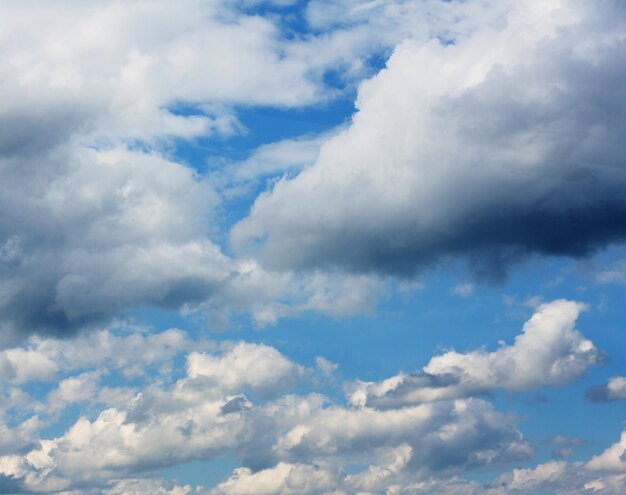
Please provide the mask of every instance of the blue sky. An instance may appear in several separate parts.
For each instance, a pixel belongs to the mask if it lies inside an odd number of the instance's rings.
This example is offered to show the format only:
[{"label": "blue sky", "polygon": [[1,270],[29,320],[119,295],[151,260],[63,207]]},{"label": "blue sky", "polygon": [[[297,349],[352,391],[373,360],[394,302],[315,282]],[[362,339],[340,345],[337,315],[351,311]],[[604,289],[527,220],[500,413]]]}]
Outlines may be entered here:
[{"label": "blue sky", "polygon": [[383,494],[387,495],[620,494],[626,492],[626,306],[626,133],[626,10],[619,0],[442,1],[438,0],[155,0],[91,2],[0,2],[0,469],[0,492],[86,495]]}]

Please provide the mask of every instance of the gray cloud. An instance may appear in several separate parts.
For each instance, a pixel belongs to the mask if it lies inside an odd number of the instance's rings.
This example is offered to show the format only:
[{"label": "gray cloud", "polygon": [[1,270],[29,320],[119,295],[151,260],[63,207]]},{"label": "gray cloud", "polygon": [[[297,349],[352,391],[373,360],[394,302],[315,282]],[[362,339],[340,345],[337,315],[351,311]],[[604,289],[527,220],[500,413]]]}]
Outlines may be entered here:
[{"label": "gray cloud", "polygon": [[2,276],[0,304],[5,332],[45,332],[63,334],[106,319],[130,307],[147,304],[173,308],[207,299],[228,279],[233,268],[217,247],[202,239],[206,215],[215,201],[210,186],[195,178],[192,170],[154,155],[128,151],[122,148],[103,152],[88,150],[72,151],[65,149],[57,159],[39,155],[40,169],[21,168],[21,161],[3,164],[4,186],[1,201],[4,214],[0,223],[1,255],[0,272]]},{"label": "gray cloud", "polygon": [[585,394],[587,399],[592,402],[604,402],[620,400],[626,400],[626,377],[621,376],[617,376],[611,378],[606,385],[591,387],[586,390]]}]

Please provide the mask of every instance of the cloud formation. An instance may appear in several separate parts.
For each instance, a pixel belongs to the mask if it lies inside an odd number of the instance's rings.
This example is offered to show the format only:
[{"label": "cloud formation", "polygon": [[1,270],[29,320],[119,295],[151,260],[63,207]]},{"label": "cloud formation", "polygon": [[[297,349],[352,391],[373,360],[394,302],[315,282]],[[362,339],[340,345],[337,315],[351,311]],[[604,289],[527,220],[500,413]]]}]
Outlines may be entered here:
[{"label": "cloud formation", "polygon": [[571,301],[557,300],[540,306],[535,313],[524,325],[522,333],[516,337],[512,345],[503,345],[492,353],[481,350],[464,353],[451,351],[435,357],[419,372],[394,376],[382,382],[358,382],[350,388],[350,401],[355,404],[384,409],[484,393],[495,389],[528,390],[546,385],[560,385],[580,377],[589,366],[600,362],[602,355],[590,340],[585,339],[574,327],[577,317],[585,305]]},{"label": "cloud formation", "polygon": [[[515,417],[500,412],[482,399],[461,399],[392,410],[355,409],[309,389],[321,380],[329,379],[327,371],[304,368],[269,346],[242,342],[229,343],[193,342],[182,332],[174,329],[152,335],[119,329],[91,333],[68,342],[31,337],[30,349],[54,365],[60,378],[40,404],[32,401],[29,406],[4,404],[5,409],[22,407],[23,423],[0,430],[0,473],[22,490],[44,492],[79,490],[101,493],[132,480],[153,479],[153,470],[196,459],[211,459],[230,451],[244,466],[210,493],[228,493],[255,485],[271,493],[329,490],[342,486],[345,475],[335,466],[366,463],[373,466],[350,478],[350,486],[378,491],[390,478],[406,471],[421,476],[493,467],[529,458],[533,450],[515,426]],[[70,404],[88,405],[93,414],[81,414],[61,435],[49,438],[39,436],[42,428],[59,420],[58,412]],[[102,341],[103,354],[90,360],[86,351]],[[139,368],[124,375],[129,355],[136,355]],[[33,373],[27,379],[30,383],[43,379]],[[165,373],[147,372],[153,368],[165,367]],[[310,392],[296,393],[303,385]]]},{"label": "cloud formation", "polygon": [[[281,15],[262,17],[249,10],[256,2],[220,2],[193,0],[175,5],[162,1],[119,2],[112,4],[64,1],[54,4],[35,0],[22,4],[1,4],[0,17],[12,20],[3,32],[0,53],[0,95],[4,103],[0,112],[0,170],[3,185],[0,195],[0,346],[10,346],[28,334],[68,335],[97,325],[136,307],[155,306],[166,309],[202,309],[217,326],[237,312],[257,313],[260,323],[272,322],[283,313],[282,300],[293,296],[290,277],[263,272],[252,260],[236,260],[223,254],[215,239],[221,236],[213,219],[219,201],[217,177],[204,177],[174,154],[177,143],[201,138],[226,138],[243,130],[236,116],[237,106],[267,105],[282,108],[300,108],[332,98],[334,92],[325,84],[324,75],[330,68],[337,69],[345,53],[364,58],[371,48],[363,39],[340,50],[318,47],[321,37],[288,36]],[[228,181],[235,182],[303,163],[315,158],[317,143],[297,140],[262,148],[233,174],[223,172]],[[316,305],[295,297],[301,307]],[[267,287],[253,294],[262,278]],[[307,285],[307,279],[295,281],[293,285]],[[284,163],[273,164],[278,153]],[[276,2],[277,10],[288,3]]]},{"label": "cloud formation", "polygon": [[587,399],[593,402],[602,402],[620,400],[626,400],[626,377],[620,376],[616,376],[609,379],[608,383],[606,385],[593,387],[587,389],[586,394]]},{"label": "cloud formation", "polygon": [[[368,400],[360,404],[330,398],[341,394],[322,394],[318,387],[335,387],[334,364],[319,356],[309,369],[267,345],[242,342],[197,341],[176,328],[152,334],[146,328],[121,326],[83,334],[69,341],[32,336],[26,343],[4,353],[29,352],[38,357],[24,362],[21,381],[2,382],[0,412],[0,485],[7,492],[68,493],[79,495],[109,494],[218,495],[254,493],[281,494],[435,494],[582,493],[594,486],[600,494],[617,495],[626,483],[622,440],[586,462],[553,461],[523,470],[516,466],[532,459],[535,449],[518,429],[515,415],[500,411],[486,399],[475,397],[489,387],[524,389],[549,384],[557,385],[575,378],[592,362],[593,346],[572,327],[582,304],[559,300],[539,308],[513,344],[492,352],[450,353],[433,357],[428,367],[444,359],[447,371],[452,357],[461,379],[433,400],[415,400],[415,394],[373,394],[382,384],[398,382],[398,376],[370,386]],[[177,485],[162,479],[159,470],[194,460],[208,461],[229,454],[241,464],[231,473],[224,472],[221,481],[211,487]],[[465,478],[477,470],[499,472],[493,480],[480,483]],[[578,444],[575,440],[556,436],[550,445],[564,446]],[[49,391],[35,398],[29,394],[33,383]],[[38,375],[41,361],[49,363],[50,371]],[[70,405],[81,405],[81,412],[72,418]],[[484,379],[487,368],[499,381]],[[53,426],[57,434],[45,434]],[[536,359],[527,363],[530,352]]]},{"label": "cloud formation", "polygon": [[450,257],[464,258],[477,276],[500,278],[512,262],[534,254],[582,256],[625,237],[626,214],[624,157],[624,81],[626,70],[623,43],[626,21],[620,2],[607,0],[592,6],[575,0],[528,1],[514,5],[499,22],[448,43],[407,41],[396,47],[384,70],[359,86],[357,108],[351,126],[323,145],[317,162],[294,178],[285,178],[257,199],[248,217],[232,228],[232,243],[240,252],[257,253],[267,266],[284,269],[335,268],[358,272],[374,272],[406,275]]}]

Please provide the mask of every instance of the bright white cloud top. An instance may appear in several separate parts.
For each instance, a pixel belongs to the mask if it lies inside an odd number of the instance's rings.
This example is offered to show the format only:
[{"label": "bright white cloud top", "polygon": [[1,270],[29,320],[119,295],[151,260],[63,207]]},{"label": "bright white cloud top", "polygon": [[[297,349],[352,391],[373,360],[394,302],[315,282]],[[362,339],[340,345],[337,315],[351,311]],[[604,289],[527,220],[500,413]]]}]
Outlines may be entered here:
[{"label": "bright white cloud top", "polygon": [[526,390],[546,385],[559,385],[580,377],[588,366],[599,363],[600,354],[593,344],[574,329],[574,324],[583,304],[561,300],[540,306],[538,310],[524,326],[523,333],[517,336],[513,345],[501,347],[494,352],[474,351],[465,354],[452,351],[433,357],[421,372],[408,375],[399,375],[378,383],[358,383],[351,397],[351,403],[373,407],[384,408],[475,395],[499,388],[515,390]]},{"label": "bright white cloud top", "polygon": [[162,0],[0,1],[0,494],[127,495],[325,494],[344,495],[586,494],[617,495],[626,492],[626,434],[623,427],[626,393],[625,296],[626,184],[626,8],[621,0],[187,0],[176,2]]}]

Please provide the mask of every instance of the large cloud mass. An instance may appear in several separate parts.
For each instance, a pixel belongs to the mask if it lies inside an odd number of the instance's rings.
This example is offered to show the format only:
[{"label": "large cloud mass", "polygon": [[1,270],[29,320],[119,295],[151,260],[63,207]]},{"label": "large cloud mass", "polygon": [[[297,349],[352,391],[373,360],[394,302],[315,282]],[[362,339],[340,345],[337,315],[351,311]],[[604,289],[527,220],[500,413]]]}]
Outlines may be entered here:
[{"label": "large cloud mass", "polygon": [[624,240],[626,232],[624,112],[626,69],[625,45],[626,16],[621,2],[608,0],[591,4],[572,0],[556,0],[547,2],[523,1],[510,11],[501,23],[450,43],[406,41],[397,47],[383,71],[359,87],[358,110],[350,127],[323,145],[316,163],[292,179],[285,178],[257,200],[248,216],[231,231],[234,245],[244,252],[258,252],[268,266],[283,268],[337,267],[362,272],[406,273],[452,255],[467,258],[478,275],[500,277],[510,261],[534,253],[579,256],[610,243]]},{"label": "large cloud mass", "polygon": [[[251,311],[262,324],[299,309],[285,309],[277,301],[293,292],[288,278],[263,272],[254,261],[238,261],[224,255],[214,240],[218,235],[214,210],[219,200],[213,184],[174,154],[177,144],[199,138],[226,138],[244,130],[235,115],[237,106],[267,105],[283,108],[302,107],[333,97],[323,78],[328,70],[343,66],[346,55],[357,58],[370,53],[366,35],[360,34],[346,44],[333,38],[286,36],[280,16],[259,16],[248,10],[259,2],[221,2],[198,0],[175,3],[160,1],[115,2],[34,1],[0,4],[0,17],[7,20],[0,35],[0,149],[0,346],[10,345],[27,333],[67,335],[138,307],[153,306],[169,309],[200,307],[216,321],[225,321],[231,312]],[[293,156],[277,167],[270,147],[259,150],[248,174],[241,168],[229,181],[247,180],[264,170],[293,166]],[[314,296],[335,283],[320,283],[318,276],[309,283],[299,279],[292,284]],[[296,298],[293,307],[326,309],[332,305]],[[301,161],[316,150],[295,151]],[[344,299],[338,314],[350,303]],[[289,4],[276,1],[275,9]]]}]

